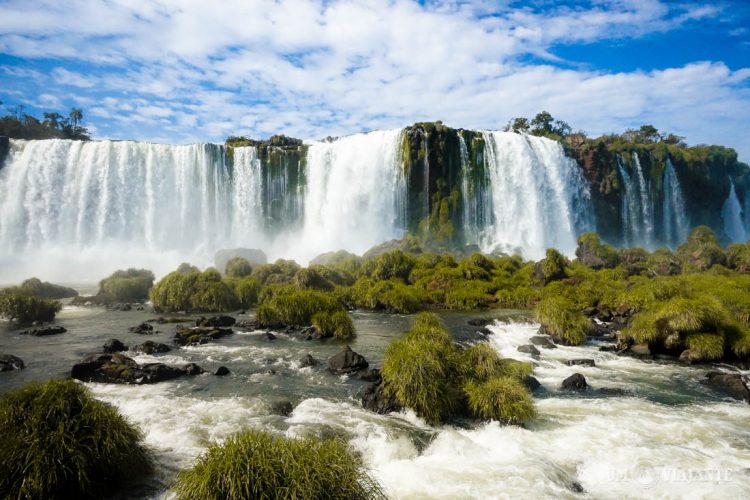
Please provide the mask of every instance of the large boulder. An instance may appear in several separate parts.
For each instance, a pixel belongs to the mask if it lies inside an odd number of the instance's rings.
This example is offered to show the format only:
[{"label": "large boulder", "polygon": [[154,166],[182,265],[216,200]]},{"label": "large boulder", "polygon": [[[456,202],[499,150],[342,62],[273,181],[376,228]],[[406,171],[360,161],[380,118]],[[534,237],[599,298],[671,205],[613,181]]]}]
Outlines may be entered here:
[{"label": "large boulder", "polygon": [[584,389],[588,387],[585,377],[579,373],[575,373],[567,378],[562,382],[562,388],[570,390],[580,390]]},{"label": "large boulder", "polygon": [[369,365],[365,358],[352,350],[349,345],[346,345],[340,352],[328,359],[328,368],[332,373],[339,374],[351,374],[367,368]]},{"label": "large boulder", "polygon": [[706,377],[706,381],[708,385],[736,399],[745,401],[750,403],[750,390],[740,374],[736,373],[714,372],[707,373]]},{"label": "large boulder", "polygon": [[235,257],[240,257],[246,259],[252,266],[267,264],[267,255],[261,250],[257,249],[239,248],[233,249],[222,249],[217,252],[214,257],[214,262],[216,269],[224,270],[228,261]]},{"label": "large boulder", "polygon": [[123,384],[149,384],[172,379],[187,375],[194,375],[204,372],[198,366],[191,363],[181,367],[168,366],[161,363],[152,363],[140,365],[132,359],[120,353],[95,353],[87,356],[80,362],[73,366],[71,373],[72,378],[86,382],[114,383]]},{"label": "large boulder", "polygon": [[8,354],[0,354],[0,372],[19,370],[24,368],[24,363],[22,359],[16,356]]}]

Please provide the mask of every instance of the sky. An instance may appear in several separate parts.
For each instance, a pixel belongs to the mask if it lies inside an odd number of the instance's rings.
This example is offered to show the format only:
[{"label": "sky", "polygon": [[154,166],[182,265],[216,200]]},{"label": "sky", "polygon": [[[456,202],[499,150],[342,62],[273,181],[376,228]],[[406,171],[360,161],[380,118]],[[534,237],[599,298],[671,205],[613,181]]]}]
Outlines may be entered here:
[{"label": "sky", "polygon": [[450,126],[477,129],[499,129],[515,116],[532,116],[542,109],[593,136],[648,124],[686,137],[689,144],[721,144],[736,148],[742,161],[750,162],[750,0],[695,2],[689,0],[489,1],[225,0],[218,2],[187,0],[0,0],[0,100],[5,108],[21,105],[31,114],[81,107],[85,123],[97,138],[131,139],[173,143],[222,142],[229,134],[263,138],[278,133],[309,139],[404,126],[418,121],[441,120]]}]

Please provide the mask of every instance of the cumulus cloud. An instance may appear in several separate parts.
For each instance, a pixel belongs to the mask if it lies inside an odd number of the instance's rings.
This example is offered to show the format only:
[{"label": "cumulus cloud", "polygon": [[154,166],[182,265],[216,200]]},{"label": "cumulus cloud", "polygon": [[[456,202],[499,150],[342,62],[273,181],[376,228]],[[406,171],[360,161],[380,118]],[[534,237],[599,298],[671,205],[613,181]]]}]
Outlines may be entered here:
[{"label": "cumulus cloud", "polygon": [[554,55],[556,45],[589,44],[604,40],[627,41],[737,14],[714,3],[681,3],[652,0],[595,0],[588,3],[532,2],[533,8],[509,1],[439,1],[419,3],[409,0],[368,1],[364,0],[239,0],[216,2],[197,0],[72,0],[68,2],[11,0],[4,2],[0,25],[0,53],[39,64],[32,70],[9,67],[0,75],[9,90],[43,88],[45,94],[77,93],[77,103],[92,102],[90,119],[102,135],[169,141],[222,140],[228,133],[261,136],[282,132],[307,138],[351,133],[367,129],[402,126],[413,121],[439,119],[458,127],[499,128],[512,116],[530,115],[544,108],[591,133],[613,132],[648,121],[695,141],[727,143],[738,148],[747,159],[750,155],[742,130],[747,129],[746,109],[750,109],[748,69],[731,69],[720,61],[699,62],[655,71],[618,72],[605,68],[579,69]]}]

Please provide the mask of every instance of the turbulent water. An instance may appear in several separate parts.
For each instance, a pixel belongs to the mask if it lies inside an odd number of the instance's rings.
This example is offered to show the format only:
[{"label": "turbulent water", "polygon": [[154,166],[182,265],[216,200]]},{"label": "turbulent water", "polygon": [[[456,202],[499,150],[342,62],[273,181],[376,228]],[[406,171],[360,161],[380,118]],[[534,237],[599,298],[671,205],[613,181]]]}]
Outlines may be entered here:
[{"label": "turbulent water", "polygon": [[[369,471],[382,484],[391,499],[518,498],[748,498],[750,494],[750,404],[724,399],[701,383],[706,369],[665,362],[645,362],[600,351],[595,340],[584,346],[543,350],[533,373],[544,386],[534,397],[539,416],[525,428],[484,423],[462,426],[430,427],[409,412],[380,416],[361,409],[358,396],[365,383],[327,373],[324,366],[301,368],[298,359],[308,352],[321,361],[341,348],[334,342],[304,341],[282,334],[271,343],[259,332],[240,332],[212,344],[175,350],[160,356],[135,356],[139,362],[197,363],[210,371],[223,364],[233,372],[229,377],[201,376],[147,386],[87,384],[98,398],[111,403],[141,427],[157,461],[157,475],[136,495],[160,497],[178,469],[189,466],[208,445],[247,428],[265,429],[292,437],[313,434],[342,436],[361,454]],[[168,341],[173,326],[165,325],[147,339],[126,329],[151,316],[140,312],[112,312],[64,308],[59,322],[70,331],[57,337],[20,336],[7,325],[0,324],[0,351],[19,355],[28,363],[25,370],[1,374],[0,392],[30,380],[66,375],[74,362],[114,335],[131,345],[145,340]],[[389,341],[408,326],[409,317],[355,312],[354,319],[358,334],[351,347],[377,366]],[[539,327],[531,322],[498,322],[491,326],[490,344],[503,356],[527,360],[516,348],[528,343]],[[575,371],[584,374],[592,387],[581,394],[559,390],[561,381]],[[296,407],[288,418],[272,414],[270,404],[288,398]],[[595,359],[596,367],[568,367],[564,361],[579,358]],[[459,315],[443,317],[453,330],[469,318]]]},{"label": "turbulent water", "polygon": [[663,242],[672,247],[675,247],[685,241],[688,235],[690,227],[686,211],[684,195],[671,160],[667,157],[666,166],[663,177],[663,193],[662,216],[663,220],[662,233]]},{"label": "turbulent water", "polygon": [[593,228],[593,212],[588,189],[575,161],[566,157],[560,144],[547,139],[507,132],[483,132],[486,147],[485,152],[486,168],[489,174],[493,217],[491,224],[484,229],[480,243],[485,250],[521,251],[527,258],[542,258],[546,249],[553,247],[571,255],[575,248],[577,234]]},{"label": "turbulent water", "polygon": [[722,207],[721,216],[723,220],[724,230],[725,234],[729,237],[732,242],[742,242],[747,241],[748,237],[743,219],[742,207],[739,201],[734,183],[730,180],[730,188],[729,193]]}]

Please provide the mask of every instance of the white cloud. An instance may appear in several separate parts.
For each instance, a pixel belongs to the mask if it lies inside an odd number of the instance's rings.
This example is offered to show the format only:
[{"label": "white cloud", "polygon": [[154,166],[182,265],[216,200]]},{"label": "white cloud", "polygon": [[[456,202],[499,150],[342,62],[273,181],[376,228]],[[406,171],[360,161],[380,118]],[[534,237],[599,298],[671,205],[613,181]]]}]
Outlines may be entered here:
[{"label": "white cloud", "polygon": [[[5,1],[0,22],[0,52],[24,58],[59,58],[76,64],[58,63],[48,74],[57,85],[77,87],[80,102],[92,101],[93,124],[109,134],[147,139],[168,138],[175,141],[220,140],[231,132],[257,136],[281,132],[308,138],[404,125],[420,119],[441,119],[455,126],[499,128],[512,116],[529,115],[543,108],[589,132],[611,132],[648,121],[697,141],[728,143],[750,156],[743,133],[748,123],[750,68],[732,71],[720,62],[700,62],[662,71],[625,73],[568,69],[552,53],[554,44],[588,43],[606,39],[626,39],[676,29],[695,20],[720,17],[724,14],[716,5],[636,0],[593,1],[589,7],[516,8],[512,2],[454,1],[418,3],[410,1],[237,0],[211,3],[202,0],[24,1]],[[43,81],[41,69],[24,77],[20,68],[3,68],[5,82]],[[539,57],[547,63],[529,63],[527,56]],[[59,95],[65,90],[52,88],[44,93]],[[108,118],[119,123],[101,126]]]}]

